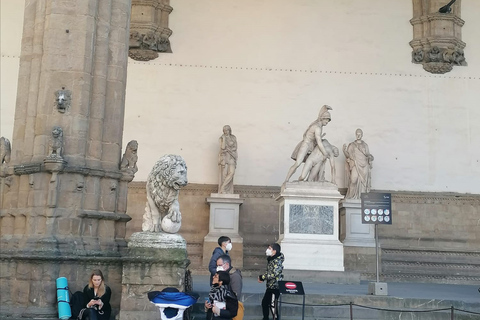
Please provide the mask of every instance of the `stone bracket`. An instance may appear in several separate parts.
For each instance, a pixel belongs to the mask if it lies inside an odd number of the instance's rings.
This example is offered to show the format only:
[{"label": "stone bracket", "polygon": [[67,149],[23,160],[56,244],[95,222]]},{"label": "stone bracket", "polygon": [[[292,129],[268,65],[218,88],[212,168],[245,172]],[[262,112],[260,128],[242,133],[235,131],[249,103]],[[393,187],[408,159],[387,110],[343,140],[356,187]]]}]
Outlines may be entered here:
[{"label": "stone bracket", "polygon": [[436,74],[442,74],[451,71],[454,66],[467,66],[464,54],[464,49],[466,45],[461,39],[461,29],[466,22],[460,18],[461,10],[461,0],[456,1],[452,6],[450,11],[445,13],[440,13],[439,8],[446,3],[441,0],[413,0],[413,9],[414,15],[410,22],[413,27],[413,40],[409,43],[412,48],[412,63],[418,64],[422,64],[425,71]]}]

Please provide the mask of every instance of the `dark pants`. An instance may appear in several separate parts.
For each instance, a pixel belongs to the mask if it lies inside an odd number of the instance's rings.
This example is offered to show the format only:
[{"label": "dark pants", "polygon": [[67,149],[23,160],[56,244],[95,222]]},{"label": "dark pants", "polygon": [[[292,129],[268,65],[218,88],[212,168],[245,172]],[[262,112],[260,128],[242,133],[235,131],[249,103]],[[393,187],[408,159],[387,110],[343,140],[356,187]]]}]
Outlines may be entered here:
[{"label": "dark pants", "polygon": [[263,298],[262,300],[262,304],[263,320],[268,320],[269,318],[269,311],[271,307],[272,303],[272,296],[274,296],[274,308],[275,310],[274,319],[278,319],[277,310],[279,294],[279,289],[269,289],[267,288]]},{"label": "dark pants", "polygon": [[98,314],[97,310],[96,310],[92,308],[88,308],[84,311],[82,319],[85,320],[97,320],[98,318]]}]

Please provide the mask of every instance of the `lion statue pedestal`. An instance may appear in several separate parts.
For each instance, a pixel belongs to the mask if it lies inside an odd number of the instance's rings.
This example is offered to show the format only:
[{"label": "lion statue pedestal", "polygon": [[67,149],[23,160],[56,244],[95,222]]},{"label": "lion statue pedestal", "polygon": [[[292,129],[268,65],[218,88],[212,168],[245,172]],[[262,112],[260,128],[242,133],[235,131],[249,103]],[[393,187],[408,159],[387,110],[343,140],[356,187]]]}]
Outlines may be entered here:
[{"label": "lion statue pedestal", "polygon": [[181,291],[185,291],[185,286],[189,281],[186,276],[186,272],[189,262],[187,255],[186,242],[184,238],[178,234],[171,234],[160,232],[137,232],[132,234],[128,241],[128,253],[123,257],[122,290],[119,320],[137,320],[158,319],[158,308],[148,300],[147,293],[151,291],[160,291],[167,287],[174,287]]}]

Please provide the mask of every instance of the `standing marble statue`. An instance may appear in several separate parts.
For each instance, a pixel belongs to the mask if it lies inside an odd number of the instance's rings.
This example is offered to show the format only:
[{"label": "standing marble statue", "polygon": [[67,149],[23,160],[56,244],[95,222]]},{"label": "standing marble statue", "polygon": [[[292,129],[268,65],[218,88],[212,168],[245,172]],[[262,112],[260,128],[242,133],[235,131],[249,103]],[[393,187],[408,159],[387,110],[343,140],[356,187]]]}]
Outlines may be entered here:
[{"label": "standing marble statue", "polygon": [[218,157],[218,162],[220,174],[219,175],[219,188],[218,193],[225,194],[233,194],[234,191],[233,182],[237,161],[238,156],[237,151],[237,142],[236,138],[232,133],[231,127],[228,125],[223,126],[223,135],[219,139],[220,149]]},{"label": "standing marble statue", "polygon": [[[303,140],[298,144],[293,152],[291,158],[296,161],[289,170],[285,182],[288,182],[291,177],[300,165],[307,160],[307,158],[314,150],[317,147],[325,159],[330,159],[330,155],[326,150],[322,142],[323,132],[323,127],[327,125],[331,120],[331,116],[329,110],[333,110],[330,106],[324,105],[320,110],[318,118],[312,123],[310,125],[303,135]],[[309,162],[304,168],[300,177],[299,176],[299,181],[305,180],[310,172],[315,163]]]},{"label": "standing marble statue", "polygon": [[356,140],[347,145],[344,144],[343,149],[346,159],[346,181],[348,189],[345,199],[360,199],[361,193],[366,193],[370,191],[371,185],[371,176],[372,162],[375,158],[370,154],[368,146],[362,139],[363,135],[363,131],[361,129],[357,129],[355,133],[356,137]]},{"label": "standing marble statue", "polygon": [[187,185],[187,167],[183,157],[176,155],[165,155],[157,161],[152,170],[147,178],[146,190],[147,196],[147,201],[144,215],[143,216],[142,231],[147,232],[156,232],[177,233],[181,225],[181,215],[178,198],[180,188]]}]

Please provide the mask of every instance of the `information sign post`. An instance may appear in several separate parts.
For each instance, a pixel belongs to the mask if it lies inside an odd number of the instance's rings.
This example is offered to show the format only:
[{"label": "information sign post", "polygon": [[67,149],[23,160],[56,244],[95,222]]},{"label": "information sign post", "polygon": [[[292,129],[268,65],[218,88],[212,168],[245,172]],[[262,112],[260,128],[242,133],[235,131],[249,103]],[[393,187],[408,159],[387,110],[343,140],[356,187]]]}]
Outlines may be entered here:
[{"label": "information sign post", "polygon": [[278,308],[278,314],[276,318],[274,314],[274,320],[279,320],[281,312],[280,313],[281,307],[281,299],[283,294],[296,295],[302,295],[303,297],[302,312],[302,320],[304,320],[305,310],[305,293],[304,291],[302,282],[296,281],[279,281],[279,292],[280,292]]},{"label": "information sign post", "polygon": [[375,224],[376,273],[376,282],[372,283],[369,283],[368,292],[369,294],[378,295],[388,295],[387,284],[379,281],[380,267],[379,263],[378,236],[378,225],[383,224],[392,225],[391,193],[371,193],[365,193],[361,194],[362,220],[362,224]]}]

